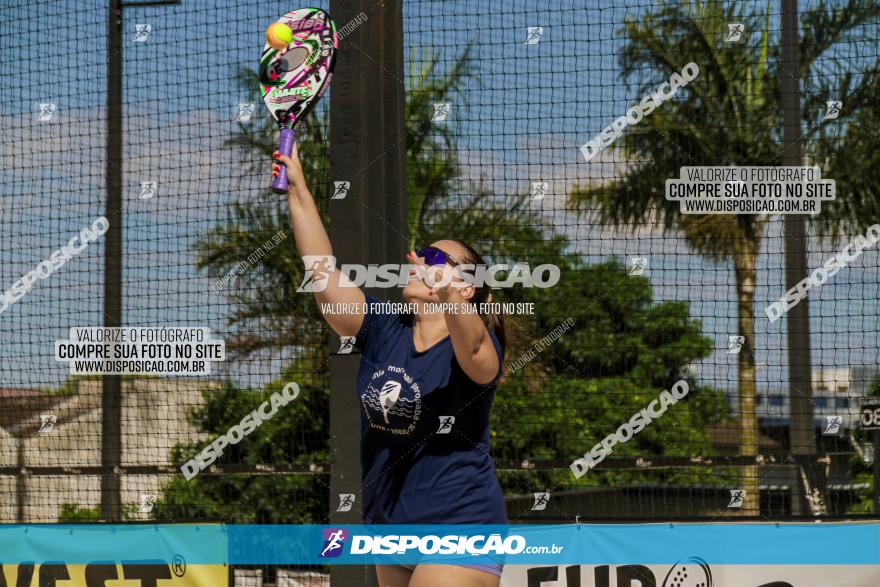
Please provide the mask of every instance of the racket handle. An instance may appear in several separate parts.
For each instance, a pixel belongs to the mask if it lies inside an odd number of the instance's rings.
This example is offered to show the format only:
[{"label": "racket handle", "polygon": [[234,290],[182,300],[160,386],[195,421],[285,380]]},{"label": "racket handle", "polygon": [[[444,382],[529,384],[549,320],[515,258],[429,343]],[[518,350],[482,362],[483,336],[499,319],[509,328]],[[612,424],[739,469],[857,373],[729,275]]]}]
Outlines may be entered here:
[{"label": "racket handle", "polygon": [[[290,156],[292,151],[295,140],[295,132],[293,128],[282,127],[280,131],[279,151],[282,156]],[[288,190],[288,179],[285,166],[279,163],[280,169],[271,186],[274,193],[279,194],[286,194]]]}]

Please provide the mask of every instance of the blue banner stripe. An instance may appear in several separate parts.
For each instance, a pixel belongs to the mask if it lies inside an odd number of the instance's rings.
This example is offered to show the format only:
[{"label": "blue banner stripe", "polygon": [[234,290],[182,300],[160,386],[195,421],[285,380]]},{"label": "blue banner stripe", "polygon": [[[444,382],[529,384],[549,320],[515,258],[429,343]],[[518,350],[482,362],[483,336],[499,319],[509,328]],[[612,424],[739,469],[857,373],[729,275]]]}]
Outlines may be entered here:
[{"label": "blue banner stripe", "polygon": [[571,564],[671,564],[688,557],[697,557],[711,564],[880,565],[880,523],[779,523],[617,524],[474,526],[365,526],[172,524],[144,525],[0,525],[0,562],[7,564],[59,561],[70,564],[86,564],[97,561],[183,560],[188,564],[303,565],[420,563],[479,564],[498,562],[506,564],[554,565]]}]

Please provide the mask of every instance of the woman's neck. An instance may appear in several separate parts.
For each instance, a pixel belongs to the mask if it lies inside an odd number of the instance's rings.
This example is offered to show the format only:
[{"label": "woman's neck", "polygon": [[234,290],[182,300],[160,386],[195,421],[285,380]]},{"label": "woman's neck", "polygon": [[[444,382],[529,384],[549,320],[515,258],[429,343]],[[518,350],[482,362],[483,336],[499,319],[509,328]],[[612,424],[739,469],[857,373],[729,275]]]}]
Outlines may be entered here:
[{"label": "woman's neck", "polygon": [[413,342],[416,350],[420,352],[433,346],[441,340],[449,335],[449,332],[443,314],[420,314],[414,315],[413,326]]}]

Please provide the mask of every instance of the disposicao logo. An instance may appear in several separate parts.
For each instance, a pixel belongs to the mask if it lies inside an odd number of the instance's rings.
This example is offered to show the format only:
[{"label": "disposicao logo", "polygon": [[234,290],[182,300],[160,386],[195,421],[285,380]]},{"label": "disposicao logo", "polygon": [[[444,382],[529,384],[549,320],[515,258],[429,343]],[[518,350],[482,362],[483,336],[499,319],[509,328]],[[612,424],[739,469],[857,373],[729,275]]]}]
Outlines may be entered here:
[{"label": "disposicao logo", "polygon": [[323,529],[324,541],[323,547],[319,557],[324,558],[332,558],[340,556],[344,550],[343,546],[348,537],[348,532],[344,529]]}]

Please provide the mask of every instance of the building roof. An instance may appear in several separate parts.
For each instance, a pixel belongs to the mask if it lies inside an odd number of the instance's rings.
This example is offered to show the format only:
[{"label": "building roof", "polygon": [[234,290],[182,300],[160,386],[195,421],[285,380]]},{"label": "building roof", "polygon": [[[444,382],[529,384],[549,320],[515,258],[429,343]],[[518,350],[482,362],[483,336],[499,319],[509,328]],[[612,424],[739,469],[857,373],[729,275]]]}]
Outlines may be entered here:
[{"label": "building roof", "polygon": [[[738,447],[740,444],[741,431],[738,423],[726,423],[717,425],[709,429],[709,434],[712,445],[719,447]],[[770,450],[781,450],[782,444],[770,437],[759,432],[758,435],[758,445],[759,449]]]},{"label": "building roof", "polygon": [[0,398],[13,398],[36,397],[43,395],[40,389],[26,388],[12,388],[0,387]]}]

